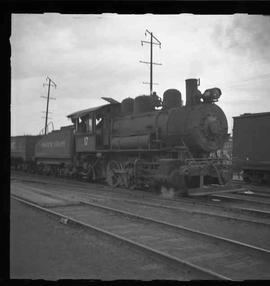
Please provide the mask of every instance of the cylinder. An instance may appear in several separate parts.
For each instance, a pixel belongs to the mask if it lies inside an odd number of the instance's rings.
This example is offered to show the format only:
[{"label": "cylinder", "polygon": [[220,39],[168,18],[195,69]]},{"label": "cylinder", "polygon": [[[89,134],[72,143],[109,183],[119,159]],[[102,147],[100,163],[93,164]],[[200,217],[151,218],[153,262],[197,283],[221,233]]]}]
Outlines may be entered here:
[{"label": "cylinder", "polygon": [[197,79],[187,79],[186,82],[186,106],[192,105],[196,104],[198,100],[197,99],[198,92],[197,83]]},{"label": "cylinder", "polygon": [[150,112],[154,110],[151,97],[146,95],[143,95],[136,97],[134,103],[134,114],[137,114],[146,112]]},{"label": "cylinder", "polygon": [[133,113],[134,105],[134,99],[133,99],[129,97],[130,98],[125,98],[121,103],[121,113],[123,116],[128,115]]},{"label": "cylinder", "polygon": [[162,105],[163,109],[167,110],[173,108],[177,107],[181,107],[182,103],[181,96],[180,90],[179,92],[177,89],[169,89],[165,91],[163,95],[163,103]]}]

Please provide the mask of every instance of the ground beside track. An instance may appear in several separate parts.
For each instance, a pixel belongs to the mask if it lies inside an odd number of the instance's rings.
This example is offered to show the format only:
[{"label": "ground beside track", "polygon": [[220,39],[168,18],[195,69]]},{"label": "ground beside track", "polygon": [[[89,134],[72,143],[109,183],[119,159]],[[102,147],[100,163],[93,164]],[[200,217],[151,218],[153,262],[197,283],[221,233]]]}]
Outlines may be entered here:
[{"label": "ground beside track", "polygon": [[67,279],[99,279],[104,280],[127,279],[152,280],[155,279],[174,279],[181,280],[186,279],[181,274],[181,270],[172,269],[168,266],[146,255],[141,251],[132,249],[126,245],[121,244],[111,240],[110,238],[87,231],[79,227],[61,224],[58,219],[20,203],[11,199],[10,238],[10,278],[15,279],[44,279],[48,280]]},{"label": "ground beside track", "polygon": [[[36,199],[39,198],[43,203],[48,204],[53,206],[55,204],[60,206],[67,204],[68,206],[71,202],[71,205],[75,203],[77,205],[79,197],[87,197],[92,192],[96,193],[95,192],[99,193],[99,192],[95,186],[96,185],[92,185],[91,192],[89,188],[82,188],[78,186],[80,184],[64,184],[64,186],[62,189],[62,184],[59,184],[55,185],[50,183],[45,180],[47,185],[43,185],[43,181],[38,183],[42,183],[41,186],[34,184],[33,185],[33,191],[31,185],[32,180],[28,184],[22,183],[21,185],[20,180],[16,183],[17,180],[11,184],[12,187],[16,186],[15,188],[16,190],[15,195],[21,196],[22,194],[27,195],[27,194],[31,197],[27,198],[31,201]],[[153,270],[153,277],[148,278],[150,277],[149,276],[147,272],[147,279],[142,276],[137,276],[139,275],[131,276],[134,274],[130,274],[132,275],[128,277],[122,276],[117,274],[117,278],[104,278],[102,277],[101,279],[105,280],[110,279],[108,280],[119,279],[143,279],[141,280],[150,279],[174,279],[174,278],[182,280],[186,278],[187,279],[195,279],[196,277],[190,273],[187,275],[179,273],[178,273],[177,278],[175,273],[170,273],[169,275],[167,269],[171,269],[168,266],[166,271],[164,264],[162,265],[158,265],[155,261],[151,261],[149,267],[149,263],[144,266],[143,267],[143,275],[145,275],[145,269],[150,270],[148,269],[154,270],[160,274],[160,268],[164,269],[165,273],[164,272],[165,276],[160,277],[160,275],[156,275],[156,274]],[[155,215],[156,215],[160,213],[162,219],[167,218],[169,213],[171,213],[166,211],[166,215],[163,209],[155,208],[150,211],[149,209],[150,208],[143,205],[141,206],[137,204],[134,206],[136,210],[138,209],[138,212],[141,213],[145,211],[152,213],[152,210]],[[253,236],[253,233],[257,234],[261,237],[254,239],[257,241],[261,242],[261,238],[262,232],[257,229],[259,225],[255,225],[252,227],[248,226],[246,230],[245,235],[243,232],[244,238],[246,234],[249,238],[250,236],[250,231]],[[105,201],[101,200],[103,205],[103,203],[109,203],[109,207],[112,204],[116,204],[117,209],[118,207],[123,208],[121,207],[127,204],[128,211],[133,206],[126,203],[122,202],[120,206],[119,205],[119,201],[110,201],[112,200],[107,201],[107,196]],[[175,215],[175,210],[171,210],[174,214],[173,219],[175,218],[177,223],[180,218],[181,218],[181,222],[182,220],[183,213],[178,213],[177,218],[176,220]],[[94,225],[96,221],[93,218],[92,214],[85,214],[81,213],[82,218],[84,216],[88,219],[92,218]],[[125,250],[124,253],[124,257],[128,257],[133,256],[133,254],[134,250],[132,246],[131,249],[128,249],[127,252],[132,252],[132,254],[125,254]],[[209,217],[202,225],[206,227],[207,233],[209,230]],[[239,226],[240,234],[242,234],[243,228],[243,223],[237,224],[236,227]],[[116,247],[115,240],[113,243],[110,239],[106,240],[108,241],[115,247]],[[229,225],[225,228],[227,229],[232,227],[232,222],[228,223]],[[67,276],[69,277],[64,276],[59,278],[75,278],[73,277]],[[187,219],[190,220],[190,216],[192,214],[191,218],[193,216],[192,212],[190,215],[190,212]],[[90,278],[88,277],[80,276],[78,277],[74,277],[77,278]],[[105,273],[107,271],[107,267],[105,263],[104,265],[105,269]],[[118,195],[118,191],[117,194],[113,192],[116,196],[117,198],[119,194],[120,196],[120,191]],[[193,206],[196,210],[198,206],[196,204]],[[49,194],[47,198],[47,193],[51,193],[50,192],[52,193],[52,196]],[[95,234],[96,240],[100,240],[97,238],[97,234]],[[265,247],[265,243],[262,243],[262,247]],[[139,267],[141,267],[141,263],[137,263]],[[136,236],[137,232],[132,236],[132,237]],[[42,247],[47,247],[44,243]],[[138,274],[138,269],[134,271]],[[123,247],[123,245],[120,245],[121,250]],[[96,201],[96,198],[93,198],[94,202]],[[69,227],[71,226],[67,225],[64,227]],[[69,271],[68,276],[72,272]],[[81,264],[81,261],[76,264]],[[116,272],[119,272],[116,267]],[[180,245],[176,245],[176,247],[174,248],[176,248]],[[117,259],[115,263],[118,264]],[[99,219],[99,216],[97,216],[97,219]],[[60,223],[60,227],[65,225],[61,225]],[[214,223],[215,229],[216,229],[217,225],[216,227]],[[225,233],[227,233],[226,229],[225,231],[224,229]],[[268,235],[263,236],[266,238],[267,236]],[[100,245],[101,249],[102,247],[104,246]],[[145,257],[145,253],[141,253],[144,255]],[[89,259],[92,259],[91,255]],[[91,280],[94,277],[90,277]],[[111,193],[108,192],[109,196]],[[99,199],[98,197],[98,202],[100,202]],[[57,218],[55,221],[58,222]],[[180,271],[177,272],[182,272],[180,268]],[[144,196],[146,200],[146,196],[142,195]],[[193,223],[191,224],[194,224],[194,222],[192,219]],[[97,247],[99,246],[95,245],[97,249]],[[60,277],[56,278],[54,279],[60,279],[58,278]],[[194,221],[197,222],[197,219]],[[252,243],[254,242],[251,239]],[[98,264],[98,265],[102,264],[103,265],[102,263]],[[100,279],[98,276],[97,279]],[[159,263],[163,263],[165,262],[161,262]],[[139,268],[140,272],[141,268]],[[59,197],[59,199],[56,198]],[[46,213],[45,216],[47,216]],[[87,260],[86,257],[85,260]],[[123,272],[126,273],[126,271]],[[76,208],[75,211],[76,213]],[[223,226],[224,228],[224,223]],[[45,227],[46,229],[46,224]],[[118,245],[119,247],[119,242]],[[100,256],[102,255],[101,253]],[[64,258],[65,260],[65,255]],[[172,275],[173,277],[170,276]]]}]

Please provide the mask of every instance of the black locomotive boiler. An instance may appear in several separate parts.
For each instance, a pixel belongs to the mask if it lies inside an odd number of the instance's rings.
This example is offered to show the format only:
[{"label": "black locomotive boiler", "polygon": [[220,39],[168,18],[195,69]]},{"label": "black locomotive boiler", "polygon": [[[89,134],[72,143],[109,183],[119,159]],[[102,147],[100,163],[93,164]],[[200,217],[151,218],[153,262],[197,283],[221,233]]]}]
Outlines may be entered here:
[{"label": "black locomotive boiler", "polygon": [[73,124],[50,133],[43,137],[36,145],[36,163],[40,172],[53,173],[70,176],[79,176],[92,180],[105,180],[110,186],[124,186],[130,188],[147,188],[164,186],[175,189],[179,192],[186,192],[187,188],[200,187],[204,184],[225,184],[231,180],[231,168],[224,160],[211,157],[211,153],[221,148],[228,137],[228,128],[226,116],[220,107],[215,104],[222,93],[219,88],[208,89],[202,94],[198,89],[198,79],[186,79],[186,105],[182,104],[181,93],[175,89],[165,90],[162,101],[156,94],[139,96],[134,99],[126,98],[120,103],[110,98],[104,98],[109,104],[83,110],[68,115]]},{"label": "black locomotive boiler", "polygon": [[[223,111],[214,103],[221,96],[221,91],[217,88],[206,90],[203,95],[198,89],[198,80],[189,78],[186,82],[186,105],[182,106],[181,94],[178,90],[172,89],[165,91],[162,104],[157,95],[147,96],[140,96],[134,99],[127,99],[122,102],[121,116],[113,118],[111,133],[111,149],[122,153],[111,154],[113,162],[108,161],[107,170],[107,180],[110,184],[139,185],[163,185],[184,191],[186,187],[198,187],[205,183],[216,183],[223,184],[229,181],[230,175],[230,170],[224,160],[209,159],[210,153],[221,148],[228,137],[227,119]],[[155,107],[162,107],[156,111]],[[119,173],[114,172],[119,169]]]}]

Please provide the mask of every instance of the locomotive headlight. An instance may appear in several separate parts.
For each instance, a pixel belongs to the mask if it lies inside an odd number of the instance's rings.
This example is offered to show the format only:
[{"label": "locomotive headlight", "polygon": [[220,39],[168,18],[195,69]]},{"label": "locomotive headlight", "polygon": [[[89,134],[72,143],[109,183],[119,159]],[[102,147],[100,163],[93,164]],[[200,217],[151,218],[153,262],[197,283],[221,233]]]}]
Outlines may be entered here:
[{"label": "locomotive headlight", "polygon": [[203,93],[202,97],[205,103],[206,102],[213,102],[218,101],[218,99],[221,95],[222,94],[220,89],[218,88],[211,88],[213,89],[208,89]]}]

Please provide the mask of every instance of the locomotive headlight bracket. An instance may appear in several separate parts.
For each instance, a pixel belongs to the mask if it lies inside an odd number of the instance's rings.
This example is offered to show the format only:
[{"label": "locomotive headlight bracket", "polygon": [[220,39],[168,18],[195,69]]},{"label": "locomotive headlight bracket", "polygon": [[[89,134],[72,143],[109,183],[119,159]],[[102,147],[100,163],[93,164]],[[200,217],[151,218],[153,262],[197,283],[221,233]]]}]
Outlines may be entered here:
[{"label": "locomotive headlight bracket", "polygon": [[213,88],[209,89],[205,90],[205,91],[202,95],[202,97],[203,101],[208,103],[211,102],[217,102],[221,95],[222,94],[220,89],[218,88]]}]

